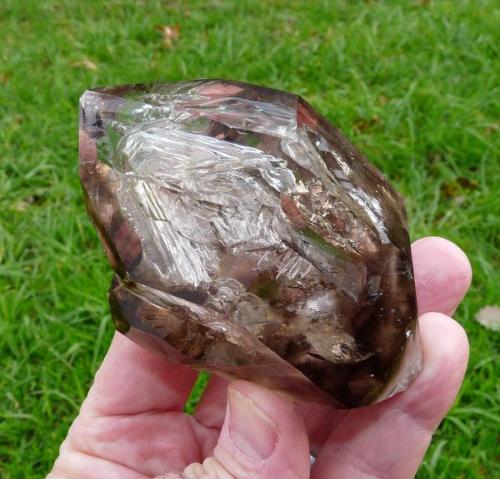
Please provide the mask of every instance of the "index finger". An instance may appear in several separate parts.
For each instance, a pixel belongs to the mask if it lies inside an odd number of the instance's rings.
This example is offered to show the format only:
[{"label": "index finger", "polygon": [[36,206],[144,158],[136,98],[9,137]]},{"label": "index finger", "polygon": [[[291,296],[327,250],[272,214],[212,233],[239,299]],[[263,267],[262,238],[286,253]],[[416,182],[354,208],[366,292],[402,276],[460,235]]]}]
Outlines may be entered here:
[{"label": "index finger", "polygon": [[105,358],[95,377],[93,384],[82,408],[91,414],[102,415],[128,415],[151,411],[182,411],[196,379],[198,373],[189,367],[181,364],[172,364],[136,344],[120,333],[116,332]]}]

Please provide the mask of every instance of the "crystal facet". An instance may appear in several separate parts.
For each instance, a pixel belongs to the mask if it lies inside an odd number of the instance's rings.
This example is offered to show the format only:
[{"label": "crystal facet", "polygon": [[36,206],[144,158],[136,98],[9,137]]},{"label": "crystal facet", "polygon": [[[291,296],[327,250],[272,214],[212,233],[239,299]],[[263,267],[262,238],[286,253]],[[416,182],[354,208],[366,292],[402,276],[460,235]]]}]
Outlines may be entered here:
[{"label": "crystal facet", "polygon": [[353,407],[378,401],[404,389],[421,367],[421,353],[416,330],[416,303],[409,243],[403,201],[379,171],[332,125],[297,95],[258,86],[220,80],[204,80],[171,84],[129,85],[89,90],[81,98],[80,173],[88,209],[116,274],[109,293],[110,307],[117,328],[138,343],[172,360],[230,377],[252,380],[298,399],[327,403],[340,407]]}]

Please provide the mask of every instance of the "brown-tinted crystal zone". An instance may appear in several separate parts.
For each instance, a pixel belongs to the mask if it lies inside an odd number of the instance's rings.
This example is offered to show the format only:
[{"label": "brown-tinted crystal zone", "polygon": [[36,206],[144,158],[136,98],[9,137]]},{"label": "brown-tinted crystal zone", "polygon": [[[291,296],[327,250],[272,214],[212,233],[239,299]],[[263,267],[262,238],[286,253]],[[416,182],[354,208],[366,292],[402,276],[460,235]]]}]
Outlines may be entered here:
[{"label": "brown-tinted crystal zone", "polygon": [[421,353],[416,332],[416,304],[409,243],[403,201],[381,173],[334,127],[299,96],[268,88],[224,80],[204,80],[171,84],[131,85],[89,90],[81,97],[80,152],[80,173],[88,209],[116,275],[109,293],[111,311],[117,328],[137,342],[169,359],[230,377],[251,380],[296,398],[350,407],[371,403],[403,390],[420,369]]}]

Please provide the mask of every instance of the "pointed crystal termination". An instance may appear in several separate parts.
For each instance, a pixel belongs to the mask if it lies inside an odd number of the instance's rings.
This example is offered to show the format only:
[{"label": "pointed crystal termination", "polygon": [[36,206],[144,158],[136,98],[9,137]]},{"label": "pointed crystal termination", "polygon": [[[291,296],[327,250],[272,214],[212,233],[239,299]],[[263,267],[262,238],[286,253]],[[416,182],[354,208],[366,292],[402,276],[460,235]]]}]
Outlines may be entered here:
[{"label": "pointed crystal termination", "polygon": [[333,126],[300,97],[268,88],[224,80],[204,80],[171,84],[129,85],[89,90],[81,98],[80,171],[87,207],[116,275],[109,293],[111,312],[117,328],[138,343],[174,361],[230,377],[251,380],[300,399],[332,404],[338,407],[354,407],[378,401],[404,389],[421,368],[421,353],[416,326],[416,303],[409,242],[403,201],[379,171]]}]

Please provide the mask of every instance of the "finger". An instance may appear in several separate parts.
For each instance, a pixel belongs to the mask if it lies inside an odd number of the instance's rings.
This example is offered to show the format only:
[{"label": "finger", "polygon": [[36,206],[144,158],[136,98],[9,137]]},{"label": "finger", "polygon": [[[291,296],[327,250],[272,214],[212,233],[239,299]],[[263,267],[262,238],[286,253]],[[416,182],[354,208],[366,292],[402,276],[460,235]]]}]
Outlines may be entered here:
[{"label": "finger", "polygon": [[348,477],[354,479],[367,477],[408,479],[413,478],[428,446],[434,431],[450,407],[460,387],[466,367],[468,355],[468,343],[466,335],[462,327],[452,319],[439,313],[428,313],[420,318],[420,327],[424,353],[424,367],[417,379],[408,390],[384,402],[367,407],[352,410],[334,430],[323,447],[312,472],[312,479],[331,479]]},{"label": "finger", "polygon": [[[418,306],[420,314],[431,311],[435,311],[450,314],[455,310],[470,285],[471,277],[471,269],[469,261],[460,248],[447,240],[439,237],[425,237],[415,242],[412,246],[412,250]],[[344,417],[346,411],[336,411],[326,407],[303,403],[299,405],[299,412],[304,419],[313,452],[320,447],[338,422]],[[195,415],[199,421],[209,427],[221,427],[223,422],[226,400],[225,391],[228,383],[214,375],[210,380],[206,390],[197,408]]]},{"label": "finger", "polygon": [[437,237],[425,237],[415,242],[412,246],[412,251],[419,315],[431,311],[451,315],[456,309],[471,284],[472,271],[469,261],[463,251],[453,243],[445,239]]},{"label": "finger", "polygon": [[115,333],[112,343],[104,360],[95,377],[94,383],[91,388],[82,408],[82,413],[96,415],[127,415],[150,411],[178,411],[182,410],[197,376],[196,372],[184,365],[173,365],[137,345],[120,333]]},{"label": "finger", "polygon": [[[296,406],[299,415],[303,418],[305,427],[309,437],[310,446],[311,452],[315,453],[319,449],[333,429],[348,412],[347,410],[334,410],[329,407],[311,403],[300,402]],[[227,389],[229,381],[217,375],[212,375],[206,388],[195,411],[194,416],[197,422],[208,428],[220,430],[223,424],[225,415],[225,407],[227,400]]]},{"label": "finger", "polygon": [[224,422],[227,399],[227,388],[229,384],[229,381],[215,374],[212,374],[194,413],[194,417],[199,423],[208,428],[212,428],[220,430]]},{"label": "finger", "polygon": [[333,409],[330,407],[312,403],[301,402],[297,406],[298,413],[303,419],[309,440],[311,453],[316,456],[334,428],[338,425],[349,412],[349,410],[343,409]]},{"label": "finger", "polygon": [[200,464],[193,464],[187,467],[182,474],[167,474],[165,478],[194,478],[247,479],[309,479],[309,447],[306,432],[302,422],[291,402],[262,387],[243,381],[234,381],[229,388],[226,415],[219,439],[214,451],[214,455]]},{"label": "finger", "polygon": [[234,381],[228,390],[228,403],[225,421],[214,454],[215,458],[231,476],[240,479],[274,479],[278,477],[285,479],[306,479],[309,475],[309,445],[303,423],[291,402],[264,388],[247,382]]}]

